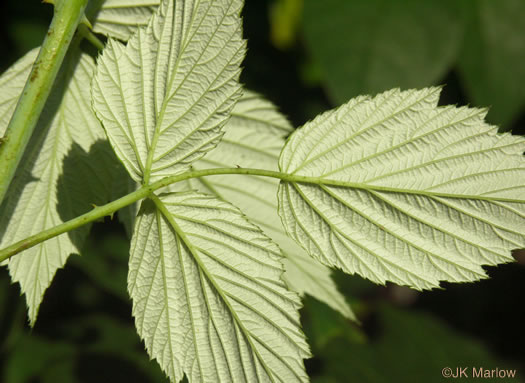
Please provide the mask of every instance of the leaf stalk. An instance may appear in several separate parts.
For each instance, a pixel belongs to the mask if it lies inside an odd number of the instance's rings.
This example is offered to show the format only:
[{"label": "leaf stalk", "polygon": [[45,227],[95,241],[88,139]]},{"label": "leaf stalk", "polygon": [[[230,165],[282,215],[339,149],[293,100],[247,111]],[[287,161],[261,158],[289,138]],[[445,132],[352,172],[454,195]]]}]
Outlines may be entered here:
[{"label": "leaf stalk", "polygon": [[423,195],[428,197],[455,198],[492,201],[525,203],[525,201],[494,197],[470,195],[457,195],[445,193],[428,191],[419,191],[386,187],[313,177],[303,176],[268,170],[248,168],[217,168],[213,169],[194,170],[184,173],[164,178],[149,185],[145,185],[133,192],[112,202],[95,208],[89,212],[54,227],[41,232],[0,250],[0,263],[17,254],[42,242],[107,216],[112,216],[117,210],[148,197],[155,191],[171,184],[189,179],[218,175],[236,175],[259,176],[274,178],[287,182],[350,188],[378,192],[412,194]]},{"label": "leaf stalk", "polygon": [[88,0],[55,0],[54,15],[38,56],[34,64],[23,91],[3,138],[3,142],[0,146],[0,203],[2,202],[40,116],[50,92],[60,67],[79,23],[82,19]]}]

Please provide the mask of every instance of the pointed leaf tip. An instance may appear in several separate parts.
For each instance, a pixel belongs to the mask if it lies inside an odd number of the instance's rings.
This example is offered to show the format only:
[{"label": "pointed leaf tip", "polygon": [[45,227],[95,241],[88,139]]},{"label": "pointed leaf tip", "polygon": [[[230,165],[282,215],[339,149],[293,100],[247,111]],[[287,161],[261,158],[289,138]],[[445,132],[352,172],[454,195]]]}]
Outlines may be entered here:
[{"label": "pointed leaf tip", "polygon": [[239,82],[240,64],[244,57],[245,43],[241,35],[240,0],[216,1],[164,1],[146,28],[140,28],[126,46],[112,40],[98,60],[98,68],[93,84],[94,109],[104,126],[112,146],[134,180],[138,182],[149,182],[186,171],[191,163],[215,147],[222,135],[221,130],[241,92]]},{"label": "pointed leaf tip", "polygon": [[509,250],[525,247],[525,184],[525,162],[523,157],[525,139],[507,134],[498,134],[496,128],[484,122],[485,110],[457,107],[435,107],[439,88],[429,88],[421,90],[389,91],[372,98],[359,97],[335,110],[325,113],[291,135],[280,157],[280,169],[290,174],[309,177],[312,183],[281,182],[279,189],[279,212],[288,233],[314,257],[327,265],[337,267],[349,273],[357,273],[377,283],[389,281],[419,289],[435,288],[441,281],[458,282],[474,281],[487,277],[482,265],[492,265],[513,261]]}]

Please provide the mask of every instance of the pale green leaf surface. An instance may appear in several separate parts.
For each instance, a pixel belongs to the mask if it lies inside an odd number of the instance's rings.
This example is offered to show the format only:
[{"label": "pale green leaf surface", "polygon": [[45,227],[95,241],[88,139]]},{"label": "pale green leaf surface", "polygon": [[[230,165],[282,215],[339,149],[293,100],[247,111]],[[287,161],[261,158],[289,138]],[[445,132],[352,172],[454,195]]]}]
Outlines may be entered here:
[{"label": "pale green leaf surface", "polygon": [[[89,208],[90,199],[86,185],[71,185],[73,190],[63,184],[63,162],[72,155],[82,151],[88,152],[95,141],[104,137],[104,133],[90,106],[89,84],[94,70],[94,62],[88,55],[76,56],[70,55],[65,61],[61,75],[57,79],[57,87],[52,93],[37,126],[0,210],[0,249],[74,217],[82,203]],[[12,280],[20,283],[22,291],[26,296],[30,322],[34,323],[44,293],[58,269],[62,267],[71,253],[78,252],[78,246],[87,228],[69,235],[64,234],[48,240],[10,259],[8,265]],[[22,58],[0,78],[0,85],[2,90],[1,133],[5,130],[28,75],[38,50],[34,50]],[[84,182],[101,176],[96,171],[80,174],[77,168],[76,173]],[[68,190],[59,201],[57,194],[62,186]],[[68,89],[63,92],[69,75]],[[80,196],[72,190],[80,191]]]},{"label": "pale green leaf surface", "polygon": [[[354,314],[330,277],[330,269],[312,258],[286,234],[277,212],[277,195],[278,181],[274,179],[241,175],[225,175],[188,180],[185,185],[174,184],[169,190],[183,187],[214,194],[238,207],[273,240],[279,245],[285,257],[283,261],[285,268],[284,279],[288,286],[302,296],[306,293],[327,304],[348,318],[355,319]],[[246,90],[232,112],[232,116],[225,128],[225,134],[216,149],[210,152],[202,159],[194,163],[193,167],[197,169],[238,166],[271,170],[277,170],[279,154],[285,142],[284,136],[293,131],[292,125],[276,110],[274,105],[252,92]]]},{"label": "pale green leaf surface", "polygon": [[133,313],[138,332],[144,340],[150,356],[156,359],[173,382],[181,381],[184,372],[191,382],[288,382],[307,381],[302,360],[310,354],[300,327],[298,309],[300,303],[296,295],[288,291],[281,277],[283,269],[279,249],[254,225],[249,222],[237,208],[212,196],[190,192],[166,194],[144,202],[138,214],[132,241],[128,281],[128,289],[133,301]]},{"label": "pale green leaf surface", "polygon": [[181,173],[187,170],[191,162],[201,157],[218,143],[222,134],[221,129],[226,122],[230,111],[241,91],[237,81],[240,71],[240,64],[244,56],[245,44],[241,37],[240,0],[208,1],[164,1],[146,29],[141,29],[131,38],[126,46],[112,39],[98,61],[97,72],[93,84],[94,109],[103,123],[112,146],[134,180],[138,182],[152,182],[166,176]]},{"label": "pale green leaf surface", "polygon": [[279,161],[280,170],[295,176],[309,176],[312,183],[282,182],[279,188],[279,213],[287,230],[312,256],[330,266],[336,266],[349,273],[357,273],[377,283],[393,282],[421,289],[437,287],[440,281],[462,282],[478,280],[487,276],[481,266],[513,261],[510,250],[525,247],[525,164],[522,153],[525,149],[525,139],[507,134],[497,134],[497,128],[484,123],[485,110],[451,107],[435,107],[441,89],[429,88],[424,90],[389,91],[374,97],[358,97],[337,109],[323,114],[293,134],[284,148]]},{"label": "pale green leaf surface", "polygon": [[3,137],[15,108],[21,92],[28,77],[33,64],[38,54],[39,49],[35,48],[22,57],[4,72],[0,77],[0,137]]},{"label": "pale green leaf surface", "polygon": [[119,40],[127,41],[139,27],[147,25],[152,15],[160,4],[161,0],[105,0],[96,16],[93,26],[94,32],[100,33]]}]

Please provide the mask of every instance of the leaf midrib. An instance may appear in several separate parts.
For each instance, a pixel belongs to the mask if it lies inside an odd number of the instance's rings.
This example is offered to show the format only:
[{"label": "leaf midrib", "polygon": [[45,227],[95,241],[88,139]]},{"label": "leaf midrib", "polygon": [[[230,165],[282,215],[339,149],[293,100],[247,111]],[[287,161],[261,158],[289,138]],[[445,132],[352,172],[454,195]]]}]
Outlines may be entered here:
[{"label": "leaf midrib", "polygon": [[[280,177],[283,182],[287,182],[293,184],[310,184],[320,186],[327,186],[348,188],[369,191],[373,191],[387,193],[392,193],[416,195],[432,197],[458,199],[473,200],[492,202],[525,203],[525,199],[522,200],[518,199],[507,198],[491,196],[477,195],[457,194],[431,191],[407,189],[390,187],[385,186],[371,185],[364,183],[347,182],[338,180],[326,180],[318,177],[296,176],[287,177],[286,174],[284,177]],[[499,171],[493,171],[496,173]]]},{"label": "leaf midrib", "polygon": [[[187,237],[184,231],[180,228],[171,215],[171,214],[162,201],[156,196],[152,195],[151,198],[155,204],[177,235],[188,249],[199,268],[220,296],[222,300],[227,307],[229,312],[234,319],[236,324],[241,330],[252,351],[257,357],[257,358],[265,370],[269,378],[275,383],[274,377],[269,367],[266,363],[253,343],[251,338],[252,334],[245,328],[242,322],[221,289],[217,284],[215,280],[204,265],[198,255],[197,251]],[[199,366],[201,362],[199,359]]]},{"label": "leaf midrib", "polygon": [[[180,62],[188,45],[193,37],[193,34],[188,40],[188,36],[183,36],[189,32],[195,20],[197,8],[200,6],[198,1],[192,10],[192,16],[190,22],[185,26],[181,24],[177,26],[182,26],[181,35],[181,39],[178,54],[166,91],[171,91],[171,95],[164,94],[165,99],[163,100],[160,112],[155,124],[155,133],[149,150],[144,177],[144,184],[148,184],[152,172],[154,171],[153,166],[155,159],[154,155],[158,141],[163,132],[160,128],[163,121],[166,109],[172,97],[185,82],[189,76],[194,70],[197,64],[206,50],[217,32],[218,28],[214,30],[212,35],[208,40],[205,47],[201,51],[198,58],[195,60],[195,64],[188,73],[187,72],[176,89],[172,90],[174,80],[179,67]],[[201,25],[200,23],[195,30],[199,30],[207,15],[212,6],[210,2],[210,4],[201,20]],[[156,69],[157,70],[159,61],[157,55]],[[175,23],[174,17],[171,17],[170,22]],[[181,6],[186,7],[184,1]],[[223,20],[226,16],[226,12],[223,17]],[[168,55],[174,54],[171,51]],[[164,27],[161,32],[164,33]],[[159,40],[159,43],[162,39],[162,36]],[[175,145],[174,149],[179,145]],[[164,24],[165,26],[166,21],[165,19]],[[188,112],[187,110],[184,114]]]}]

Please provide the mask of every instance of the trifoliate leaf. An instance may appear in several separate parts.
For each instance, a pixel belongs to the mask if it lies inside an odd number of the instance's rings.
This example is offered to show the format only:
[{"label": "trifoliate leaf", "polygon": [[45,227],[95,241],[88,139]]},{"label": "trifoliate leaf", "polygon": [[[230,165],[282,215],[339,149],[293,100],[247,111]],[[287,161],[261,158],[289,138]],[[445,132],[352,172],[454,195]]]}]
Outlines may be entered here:
[{"label": "trifoliate leaf", "polygon": [[[285,268],[284,278],[288,286],[301,295],[308,294],[327,304],[351,320],[355,318],[350,308],[330,277],[330,270],[312,258],[286,234],[277,212],[277,195],[278,181],[274,179],[241,175],[224,175],[189,180],[187,187],[216,195],[236,205],[273,240],[279,245],[285,257],[283,261]],[[220,167],[241,167],[277,170],[279,154],[285,142],[284,136],[292,132],[292,128],[288,121],[278,112],[272,104],[253,92],[245,91],[243,95],[232,111],[232,116],[225,128],[225,135],[217,147],[192,166],[197,169],[206,169]]]},{"label": "trifoliate leaf", "polygon": [[[91,168],[97,164],[81,165],[83,156],[92,148],[92,144],[104,137],[103,130],[91,109],[89,86],[94,70],[94,61],[87,55],[79,56],[78,52],[71,52],[66,58],[59,76],[13,180],[0,210],[0,248],[57,225],[90,209],[92,203],[102,204],[106,202],[101,195],[101,189],[115,179],[111,165],[97,149],[98,163],[103,162],[103,170]],[[57,270],[62,267],[71,253],[77,252],[89,227],[85,226],[79,230],[50,239],[9,259],[9,270],[13,281],[20,283],[22,291],[26,296],[30,322],[34,324],[43,295]],[[2,118],[0,132],[4,132],[24,86],[37,52],[36,50],[27,54],[0,78],[3,100],[0,111]],[[114,155],[106,150],[111,155],[114,162]]]},{"label": "trifoliate leaf", "polygon": [[481,266],[513,261],[509,250],[525,247],[525,162],[523,156],[525,139],[507,134],[497,134],[497,128],[483,122],[486,111],[462,107],[435,107],[440,88],[404,91],[392,90],[374,97],[357,97],[338,109],[323,114],[294,133],[284,148],[279,161],[280,170],[290,175],[289,181],[280,183],[279,192],[279,212],[288,233],[300,243],[312,256],[328,265],[338,267],[349,273],[357,273],[378,283],[389,281],[419,289],[437,287],[440,281],[461,282],[474,281],[487,276]]},{"label": "trifoliate leaf", "polygon": [[100,33],[119,40],[127,41],[138,28],[147,25],[152,15],[162,0],[105,0],[96,16],[93,27],[94,32]]},{"label": "trifoliate leaf", "polygon": [[298,311],[299,301],[296,295],[288,291],[281,277],[283,269],[278,248],[254,225],[249,222],[236,207],[212,197],[191,192],[166,194],[145,201],[138,214],[131,246],[128,289],[133,301],[133,313],[138,332],[144,340],[150,356],[156,359],[173,382],[181,381],[185,372],[191,382],[248,382],[271,381],[300,382],[307,381],[302,359],[310,354],[300,327]]},{"label": "trifoliate leaf", "polygon": [[97,71],[93,84],[94,109],[103,123],[112,146],[134,180],[145,183],[186,171],[191,162],[201,157],[209,150],[215,147],[221,136],[221,129],[227,120],[229,113],[240,93],[240,87],[237,81],[245,47],[241,34],[240,8],[242,0],[200,1],[173,1],[165,0],[146,28],[138,31],[125,46],[111,39],[98,62]]}]

